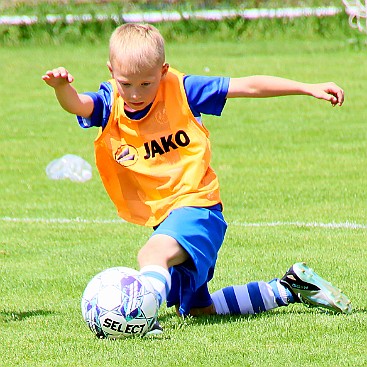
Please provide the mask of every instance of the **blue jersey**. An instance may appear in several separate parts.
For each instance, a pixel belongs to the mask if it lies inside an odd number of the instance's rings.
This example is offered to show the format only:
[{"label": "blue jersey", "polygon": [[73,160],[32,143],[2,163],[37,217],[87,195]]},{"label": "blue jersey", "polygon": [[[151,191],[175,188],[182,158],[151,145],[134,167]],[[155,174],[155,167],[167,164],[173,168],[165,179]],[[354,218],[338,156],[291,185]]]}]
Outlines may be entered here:
[{"label": "blue jersey", "polygon": [[[184,86],[190,108],[193,114],[200,123],[201,115],[204,114],[220,116],[225,105],[229,84],[229,77],[223,77],[201,76],[190,75],[184,76]],[[93,115],[88,119],[77,116],[80,126],[84,128],[95,127],[105,127],[108,121],[110,114],[112,102],[111,97],[113,95],[111,83],[105,82],[100,85],[98,92],[89,92],[85,93],[93,99],[94,105]],[[145,109],[131,113],[126,112],[131,119],[142,119],[147,113],[151,107],[149,104]]]}]

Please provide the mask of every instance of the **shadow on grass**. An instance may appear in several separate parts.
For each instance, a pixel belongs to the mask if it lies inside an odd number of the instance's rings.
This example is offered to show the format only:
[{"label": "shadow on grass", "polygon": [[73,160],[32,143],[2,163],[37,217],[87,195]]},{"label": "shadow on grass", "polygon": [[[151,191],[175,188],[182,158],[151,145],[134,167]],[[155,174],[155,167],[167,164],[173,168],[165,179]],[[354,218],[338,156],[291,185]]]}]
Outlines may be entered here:
[{"label": "shadow on grass", "polygon": [[22,321],[29,318],[39,316],[46,316],[50,315],[55,314],[55,312],[44,310],[31,310],[29,311],[21,311],[17,312],[13,311],[4,311],[0,312],[0,321],[6,323],[20,321]]},{"label": "shadow on grass", "polygon": [[242,320],[246,320],[248,321],[262,319],[269,319],[283,317],[287,318],[291,316],[298,315],[303,316],[307,314],[314,314],[317,318],[317,315],[324,315],[332,317],[339,317],[344,318],[353,317],[353,315],[367,315],[367,308],[354,308],[351,314],[334,313],[334,312],[317,308],[300,307],[287,310],[285,309],[279,309],[257,314],[235,315],[218,315],[194,317],[190,316],[183,318],[177,318],[176,315],[165,315],[158,319],[163,322],[171,322],[177,329],[189,325],[209,325],[231,323],[236,323]]}]

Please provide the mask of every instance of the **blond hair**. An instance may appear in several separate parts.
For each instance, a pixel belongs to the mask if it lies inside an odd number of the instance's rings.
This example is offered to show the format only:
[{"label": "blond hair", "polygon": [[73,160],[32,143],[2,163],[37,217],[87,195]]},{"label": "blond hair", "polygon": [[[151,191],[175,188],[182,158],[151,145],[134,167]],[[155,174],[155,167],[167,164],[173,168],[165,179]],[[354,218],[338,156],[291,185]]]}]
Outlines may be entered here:
[{"label": "blond hair", "polygon": [[151,67],[162,66],[165,61],[165,55],[164,40],[158,29],[151,25],[147,24],[128,23],[120,26],[112,33],[109,46],[109,55],[111,66],[117,65],[131,72],[138,72],[147,67]]}]

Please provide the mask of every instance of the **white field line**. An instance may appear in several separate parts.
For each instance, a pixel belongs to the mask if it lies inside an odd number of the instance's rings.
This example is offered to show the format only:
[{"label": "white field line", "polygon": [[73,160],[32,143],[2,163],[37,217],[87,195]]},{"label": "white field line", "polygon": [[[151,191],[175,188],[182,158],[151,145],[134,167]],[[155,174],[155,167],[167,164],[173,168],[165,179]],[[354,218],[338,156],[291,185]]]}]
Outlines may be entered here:
[{"label": "white field line", "polygon": [[[316,222],[283,221],[269,222],[259,222],[255,223],[234,221],[229,223],[228,225],[246,227],[296,227],[319,228],[342,229],[367,229],[367,224],[363,224],[352,222],[335,223],[335,222],[328,223]],[[63,224],[74,223],[97,224],[120,224],[126,222],[121,219],[94,219],[72,218],[34,218],[4,217],[0,217],[0,222],[32,223],[46,223],[54,224],[52,223]]]},{"label": "white field line", "polygon": [[279,221],[275,222],[261,222],[257,223],[237,222],[233,222],[229,225],[249,227],[275,227],[284,226],[297,227],[320,228],[343,229],[367,229],[367,224],[361,224],[353,222],[336,223],[334,222],[330,223],[314,222],[282,222]]},{"label": "white field line", "polygon": [[62,224],[75,223],[79,223],[94,224],[92,223],[101,224],[125,223],[125,221],[121,219],[94,219],[72,218],[32,218],[24,217],[26,218],[6,217],[0,217],[0,221],[4,222],[8,222],[31,223],[55,223]]}]

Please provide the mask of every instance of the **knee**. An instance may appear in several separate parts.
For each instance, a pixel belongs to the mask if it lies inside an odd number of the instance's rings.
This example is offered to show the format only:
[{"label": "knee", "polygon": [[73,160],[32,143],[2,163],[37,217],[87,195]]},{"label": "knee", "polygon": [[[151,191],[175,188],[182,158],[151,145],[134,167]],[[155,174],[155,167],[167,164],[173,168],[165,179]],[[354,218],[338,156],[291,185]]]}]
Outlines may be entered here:
[{"label": "knee", "polygon": [[150,241],[148,241],[138,252],[137,258],[139,266],[142,267],[148,265],[159,265],[168,268],[166,255],[159,245],[157,243]]},{"label": "knee", "polygon": [[149,256],[149,252],[150,252],[146,245],[139,250],[137,256],[137,260],[140,266],[142,266],[142,264],[146,262],[147,257]]},{"label": "knee", "polygon": [[179,264],[187,260],[188,256],[187,252],[180,246],[176,240],[169,236],[165,235],[156,235],[151,237],[145,245],[139,250],[137,259],[140,267],[148,265],[159,265],[166,268]]}]

